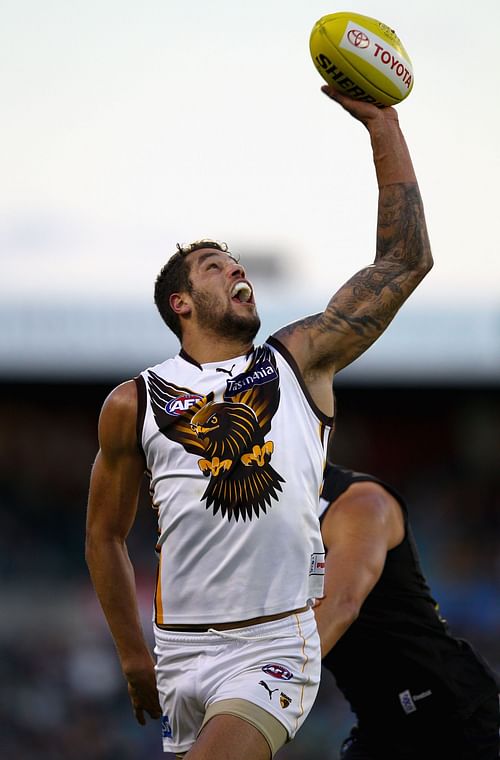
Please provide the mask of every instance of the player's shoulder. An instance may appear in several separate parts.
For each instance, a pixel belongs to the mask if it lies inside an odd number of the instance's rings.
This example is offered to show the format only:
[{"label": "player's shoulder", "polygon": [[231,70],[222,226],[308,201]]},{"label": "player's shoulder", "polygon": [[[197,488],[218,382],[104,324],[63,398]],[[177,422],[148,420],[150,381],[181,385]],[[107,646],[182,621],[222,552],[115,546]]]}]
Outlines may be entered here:
[{"label": "player's shoulder", "polygon": [[100,428],[112,426],[117,426],[121,428],[124,424],[135,422],[137,413],[138,401],[137,387],[135,379],[129,379],[116,386],[109,392],[104,401],[101,410],[99,424]]},{"label": "player's shoulder", "polygon": [[103,403],[99,419],[99,437],[101,448],[111,451],[135,448],[137,439],[136,433],[138,402],[136,383],[132,378],[118,385],[111,390]]},{"label": "player's shoulder", "polygon": [[126,410],[130,406],[135,404],[137,399],[136,383],[134,379],[129,379],[114,387],[108,394],[105,399],[103,405],[103,410],[108,410],[117,412]]}]

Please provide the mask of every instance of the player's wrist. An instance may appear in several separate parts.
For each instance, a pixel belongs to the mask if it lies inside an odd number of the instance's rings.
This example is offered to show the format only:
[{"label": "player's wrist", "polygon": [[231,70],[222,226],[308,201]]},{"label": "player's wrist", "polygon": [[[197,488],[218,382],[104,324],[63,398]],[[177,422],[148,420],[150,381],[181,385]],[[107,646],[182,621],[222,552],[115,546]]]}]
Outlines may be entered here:
[{"label": "player's wrist", "polygon": [[395,109],[389,108],[385,109],[377,109],[377,113],[373,116],[365,120],[365,124],[370,134],[372,141],[385,142],[389,145],[393,144],[395,138],[399,142],[403,140],[402,132],[399,124],[398,115]]},{"label": "player's wrist", "polygon": [[370,133],[373,156],[379,189],[387,185],[399,183],[417,183],[413,165],[405,140],[397,121],[392,121],[381,126],[374,126]]},{"label": "player's wrist", "polygon": [[151,654],[145,645],[139,646],[135,646],[126,652],[119,652],[122,671],[129,681],[138,675],[148,672],[154,667],[154,662]]}]

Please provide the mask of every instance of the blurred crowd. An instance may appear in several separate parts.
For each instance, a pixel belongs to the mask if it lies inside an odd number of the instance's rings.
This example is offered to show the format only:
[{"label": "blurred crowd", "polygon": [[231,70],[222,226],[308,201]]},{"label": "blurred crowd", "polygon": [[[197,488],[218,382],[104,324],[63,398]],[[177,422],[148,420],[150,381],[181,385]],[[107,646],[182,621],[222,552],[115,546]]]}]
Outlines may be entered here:
[{"label": "blurred crowd", "polygon": [[[90,471],[97,449],[97,424],[100,407],[112,385],[62,384],[3,384],[0,405],[0,487],[1,521],[0,540],[1,607],[0,622],[0,747],[6,760],[36,757],[40,760],[128,760],[169,758],[161,752],[159,725],[153,722],[144,728],[135,724],[113,646],[91,586],[84,560],[85,509]],[[468,638],[500,673],[500,390],[492,388],[428,388],[340,387],[337,392],[337,415],[333,457],[338,463],[378,475],[396,487],[407,500],[425,574],[453,633]],[[284,760],[298,760],[312,754],[320,760],[336,760],[339,743],[353,719],[329,674],[325,674],[318,699],[298,738],[278,754]],[[138,519],[130,537],[129,550],[136,568],[139,599],[146,632],[150,637],[153,582],[156,566],[154,550],[156,527],[145,484],[140,502]]]}]

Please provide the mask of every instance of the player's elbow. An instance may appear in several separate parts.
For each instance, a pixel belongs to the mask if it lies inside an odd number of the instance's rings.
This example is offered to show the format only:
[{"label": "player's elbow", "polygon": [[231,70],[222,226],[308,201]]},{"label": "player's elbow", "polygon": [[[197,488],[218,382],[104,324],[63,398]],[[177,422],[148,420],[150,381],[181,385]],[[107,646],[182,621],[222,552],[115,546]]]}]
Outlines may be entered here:
[{"label": "player's elbow", "polygon": [[427,247],[420,266],[424,276],[428,274],[434,266],[434,262],[431,249]]},{"label": "player's elbow", "polygon": [[102,532],[91,528],[87,528],[85,540],[85,561],[90,570],[99,564],[102,558],[110,555],[114,544],[117,544],[116,539],[112,539],[108,536],[103,535]]},{"label": "player's elbow", "polygon": [[421,255],[403,263],[403,269],[402,274],[406,280],[409,288],[409,292],[413,291],[432,269],[434,263],[430,249],[428,251],[424,251]]},{"label": "player's elbow", "polygon": [[344,597],[338,601],[334,613],[334,617],[341,636],[357,619],[360,613],[363,600],[356,595],[349,595],[351,594],[343,596]]},{"label": "player's elbow", "polygon": [[341,620],[343,624],[344,630],[347,630],[356,620],[359,616],[362,604],[362,600],[355,596],[345,598],[343,601],[339,611]]},{"label": "player's elbow", "polygon": [[326,656],[332,648],[359,616],[361,608],[361,602],[352,597],[345,596],[342,600],[338,599],[332,604],[332,599],[329,604],[326,599],[324,603],[317,609],[316,614],[318,626],[318,630],[320,635],[322,657]]},{"label": "player's elbow", "polygon": [[99,554],[99,541],[97,541],[92,531],[87,529],[85,540],[85,560],[87,565],[90,570],[95,563]]},{"label": "player's elbow", "polygon": [[420,249],[407,262],[411,271],[416,278],[422,279],[429,273],[433,266],[434,262],[430,246],[426,243],[422,243]]},{"label": "player's elbow", "polygon": [[415,256],[413,258],[413,268],[415,272],[421,279],[429,273],[433,266],[434,262],[431,248],[426,230],[422,230]]}]

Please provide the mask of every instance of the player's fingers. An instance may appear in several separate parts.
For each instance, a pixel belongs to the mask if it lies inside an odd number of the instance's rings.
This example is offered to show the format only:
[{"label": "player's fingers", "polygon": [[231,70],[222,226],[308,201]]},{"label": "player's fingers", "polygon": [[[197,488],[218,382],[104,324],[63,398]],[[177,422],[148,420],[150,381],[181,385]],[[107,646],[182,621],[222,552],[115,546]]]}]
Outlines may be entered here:
[{"label": "player's fingers", "polygon": [[[337,102],[346,110],[350,113],[356,116],[356,113],[359,109],[359,102],[343,94],[330,85],[325,85],[320,88],[324,94],[331,99]],[[361,107],[368,105],[363,103]]]},{"label": "player's fingers", "polygon": [[151,718],[156,719],[160,718],[162,716],[162,712],[157,692],[155,689],[154,695],[152,694],[150,699],[148,699],[148,704],[144,708],[150,716]]},{"label": "player's fingers", "polygon": [[321,91],[325,94],[332,99],[339,101],[340,101],[341,95],[333,86],[328,85],[324,85],[321,87]]},{"label": "player's fingers", "polygon": [[142,708],[136,708],[138,707],[134,708],[135,715],[137,720],[140,725],[145,725],[146,721],[143,710]]},{"label": "player's fingers", "polygon": [[158,719],[162,716],[162,712],[160,707],[158,706],[154,706],[153,708],[147,709],[148,714],[149,714],[152,719]]}]

